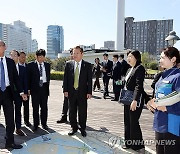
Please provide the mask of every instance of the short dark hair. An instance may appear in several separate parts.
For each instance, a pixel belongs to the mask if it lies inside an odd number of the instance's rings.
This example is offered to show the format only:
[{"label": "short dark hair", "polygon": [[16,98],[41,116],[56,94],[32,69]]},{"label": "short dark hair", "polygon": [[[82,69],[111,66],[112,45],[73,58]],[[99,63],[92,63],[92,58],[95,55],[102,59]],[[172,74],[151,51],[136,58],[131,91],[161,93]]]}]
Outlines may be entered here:
[{"label": "short dark hair", "polygon": [[5,46],[6,45],[4,41],[0,40],[0,44],[1,46]]},{"label": "short dark hair", "polygon": [[108,57],[108,55],[109,54],[105,53],[102,55]]},{"label": "short dark hair", "polygon": [[177,48],[173,47],[168,47],[162,50],[163,53],[164,51],[164,53],[169,59],[173,59],[171,58],[176,57],[176,64],[180,63],[180,53]]},{"label": "short dark hair", "polygon": [[79,49],[81,53],[85,52],[82,50],[84,49],[79,46],[76,46],[72,49]]},{"label": "short dark hair", "polygon": [[13,51],[16,52],[18,57],[20,56],[19,52],[17,50],[13,49],[11,52]]},{"label": "short dark hair", "polygon": [[95,57],[95,63],[97,59],[99,61],[101,60],[97,57],[96,59]]},{"label": "short dark hair", "polygon": [[36,56],[44,56],[45,58],[46,52],[44,49],[40,49],[36,51]]},{"label": "short dark hair", "polygon": [[113,57],[118,59],[120,57],[117,55],[113,55]]},{"label": "short dark hair", "polygon": [[18,53],[20,54],[18,55],[24,54],[25,55],[27,54],[23,51],[22,51]]},{"label": "short dark hair", "polygon": [[120,56],[123,60],[124,58],[124,54],[120,54],[119,58]]},{"label": "short dark hair", "polygon": [[128,54],[132,54],[135,58],[136,60],[136,64],[140,64],[141,62],[141,53],[137,50],[133,50],[135,51],[129,51]]}]

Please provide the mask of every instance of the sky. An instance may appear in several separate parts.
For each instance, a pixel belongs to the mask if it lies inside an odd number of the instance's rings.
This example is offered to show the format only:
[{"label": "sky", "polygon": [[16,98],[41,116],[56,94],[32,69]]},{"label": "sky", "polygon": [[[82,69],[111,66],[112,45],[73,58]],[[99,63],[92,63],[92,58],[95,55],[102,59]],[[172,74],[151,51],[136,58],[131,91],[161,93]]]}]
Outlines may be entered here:
[{"label": "sky", "polygon": [[[32,28],[32,39],[37,39],[40,48],[46,49],[47,27],[49,25],[56,25],[63,26],[64,32],[64,49],[67,50],[70,48],[80,44],[83,45],[88,45],[95,44],[97,49],[104,46],[104,41],[108,41],[111,40],[116,41],[116,35],[117,27],[116,29],[117,7],[117,0],[0,0],[0,23],[7,24],[13,23],[13,21],[20,20],[26,23],[26,26]],[[179,15],[180,0],[125,0],[125,17],[133,17],[136,19],[133,21],[151,20],[153,19],[158,20],[173,19],[174,21],[173,30],[175,30],[177,35],[180,37],[180,19]],[[180,40],[175,45],[180,51]]]}]

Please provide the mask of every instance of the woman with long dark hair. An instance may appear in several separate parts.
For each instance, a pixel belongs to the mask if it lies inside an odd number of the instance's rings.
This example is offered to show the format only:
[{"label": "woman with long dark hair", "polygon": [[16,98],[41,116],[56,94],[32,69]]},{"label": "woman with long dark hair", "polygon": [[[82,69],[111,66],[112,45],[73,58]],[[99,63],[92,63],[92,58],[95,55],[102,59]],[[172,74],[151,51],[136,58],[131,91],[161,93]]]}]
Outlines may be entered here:
[{"label": "woman with long dark hair", "polygon": [[[130,148],[137,151],[139,153],[144,153],[145,151],[144,146],[141,129],[139,123],[139,119],[143,108],[144,102],[140,99],[142,99],[142,95],[144,91],[143,84],[145,76],[145,69],[141,64],[141,55],[139,51],[135,50],[136,51],[130,51],[128,54],[127,61],[131,67],[127,72],[125,79],[124,90],[134,91],[133,92],[133,100],[130,105],[124,105],[124,116],[125,136],[125,146],[122,147],[125,148]],[[137,101],[140,100],[140,102]]]}]

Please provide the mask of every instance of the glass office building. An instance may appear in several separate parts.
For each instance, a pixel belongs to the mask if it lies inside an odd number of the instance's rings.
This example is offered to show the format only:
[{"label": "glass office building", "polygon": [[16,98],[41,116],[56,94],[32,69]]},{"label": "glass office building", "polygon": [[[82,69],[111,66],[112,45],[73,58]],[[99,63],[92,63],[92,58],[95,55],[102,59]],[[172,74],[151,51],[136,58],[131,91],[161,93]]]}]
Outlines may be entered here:
[{"label": "glass office building", "polygon": [[58,57],[58,53],[62,53],[63,50],[64,52],[64,31],[62,26],[54,25],[49,25],[47,29],[47,57],[52,58],[50,59],[54,59]]}]

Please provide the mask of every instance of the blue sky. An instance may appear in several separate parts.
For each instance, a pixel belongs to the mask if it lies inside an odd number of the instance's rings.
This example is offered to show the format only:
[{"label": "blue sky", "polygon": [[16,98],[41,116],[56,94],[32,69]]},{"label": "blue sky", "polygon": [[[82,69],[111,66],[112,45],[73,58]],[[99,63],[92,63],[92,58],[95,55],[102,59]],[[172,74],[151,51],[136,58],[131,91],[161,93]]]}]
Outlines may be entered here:
[{"label": "blue sky", "polygon": [[[8,24],[14,22],[12,21],[20,20],[25,22],[27,26],[32,28],[32,38],[37,39],[40,48],[46,49],[46,31],[48,25],[58,25],[63,26],[64,30],[65,45],[65,49],[69,49],[69,48],[79,44],[89,45],[92,44],[96,44],[96,48],[103,47],[104,45],[104,41],[111,40],[116,40],[116,18],[117,0],[8,0],[4,1],[0,0],[1,4],[0,22]],[[174,19],[174,29],[180,38],[180,21],[179,12],[180,0],[126,0],[125,9],[125,16],[128,17],[133,16],[136,21],[156,19],[158,20],[165,19]],[[180,41],[174,46],[180,49]]]}]

